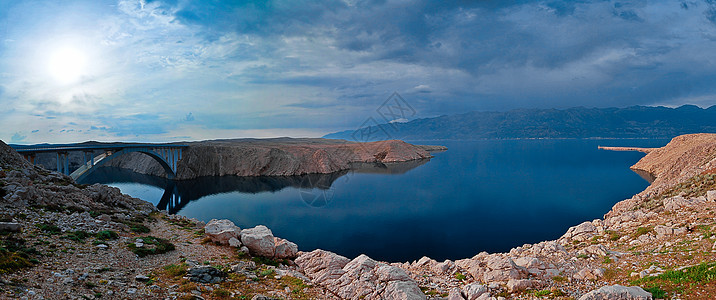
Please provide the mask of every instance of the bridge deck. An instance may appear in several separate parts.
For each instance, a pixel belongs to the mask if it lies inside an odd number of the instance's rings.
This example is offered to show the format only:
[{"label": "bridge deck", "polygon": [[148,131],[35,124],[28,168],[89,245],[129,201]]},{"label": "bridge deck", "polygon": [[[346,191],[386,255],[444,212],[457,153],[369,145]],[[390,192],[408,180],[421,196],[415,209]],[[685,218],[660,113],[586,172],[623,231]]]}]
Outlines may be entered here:
[{"label": "bridge deck", "polygon": [[120,145],[111,144],[109,145],[89,145],[85,146],[75,145],[50,145],[45,147],[41,146],[31,146],[9,145],[19,153],[29,153],[52,152],[80,151],[87,150],[109,150],[129,148],[185,148],[189,145],[181,144],[118,144]]}]

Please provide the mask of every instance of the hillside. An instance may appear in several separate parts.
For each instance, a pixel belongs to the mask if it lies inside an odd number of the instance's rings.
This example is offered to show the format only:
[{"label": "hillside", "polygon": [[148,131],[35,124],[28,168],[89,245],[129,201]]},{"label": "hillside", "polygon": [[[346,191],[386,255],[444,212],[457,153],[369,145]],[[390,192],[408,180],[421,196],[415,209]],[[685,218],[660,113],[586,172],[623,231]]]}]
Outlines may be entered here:
[{"label": "hillside", "polygon": [[[690,105],[685,105],[677,108],[637,106],[623,108],[590,108],[578,107],[566,109],[520,109],[503,112],[470,112],[462,114],[419,119],[404,123],[396,123],[379,126],[393,138],[405,140],[466,140],[489,139],[538,138],[671,138],[681,134],[698,133],[716,133],[716,105],[705,109]],[[356,140],[353,136],[354,129],[325,135],[324,138]]]}]

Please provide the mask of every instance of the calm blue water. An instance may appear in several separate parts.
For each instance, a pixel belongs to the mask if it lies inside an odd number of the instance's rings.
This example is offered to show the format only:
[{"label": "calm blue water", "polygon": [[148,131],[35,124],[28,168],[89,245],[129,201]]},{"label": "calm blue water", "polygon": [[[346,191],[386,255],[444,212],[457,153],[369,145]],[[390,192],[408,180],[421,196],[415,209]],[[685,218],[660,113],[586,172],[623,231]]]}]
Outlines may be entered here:
[{"label": "calm blue water", "polygon": [[271,228],[275,235],[296,242],[301,250],[326,249],[352,258],[363,253],[377,259],[391,261],[415,260],[425,255],[439,260],[471,257],[481,251],[495,252],[504,251],[523,244],[558,238],[568,227],[584,221],[602,217],[615,203],[643,190],[649,183],[628,168],[644,155],[636,152],[618,152],[598,150],[597,145],[659,147],[665,145],[669,140],[491,140],[487,141],[469,141],[421,142],[448,146],[449,150],[435,155],[431,160],[384,166],[362,166],[354,171],[323,175],[272,177],[210,177],[175,183],[156,177],[136,174],[118,169],[105,168],[88,178],[87,182],[99,182],[118,187],[127,194],[143,199],[171,212],[207,221],[213,218],[227,218],[243,228],[263,224]]}]

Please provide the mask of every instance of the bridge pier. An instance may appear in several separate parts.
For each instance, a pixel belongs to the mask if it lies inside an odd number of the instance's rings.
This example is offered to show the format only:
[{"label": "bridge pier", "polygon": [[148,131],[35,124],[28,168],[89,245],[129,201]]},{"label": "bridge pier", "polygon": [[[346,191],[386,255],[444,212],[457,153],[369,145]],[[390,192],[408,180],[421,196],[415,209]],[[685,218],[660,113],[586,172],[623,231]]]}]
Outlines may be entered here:
[{"label": "bridge pier", "polygon": [[28,154],[23,154],[23,157],[32,164],[35,165],[35,157],[36,157],[35,153],[26,153]]},{"label": "bridge pier", "polygon": [[69,156],[68,158],[69,153],[64,151],[59,151],[56,153],[57,161],[57,171],[63,174],[68,175],[69,175]]}]

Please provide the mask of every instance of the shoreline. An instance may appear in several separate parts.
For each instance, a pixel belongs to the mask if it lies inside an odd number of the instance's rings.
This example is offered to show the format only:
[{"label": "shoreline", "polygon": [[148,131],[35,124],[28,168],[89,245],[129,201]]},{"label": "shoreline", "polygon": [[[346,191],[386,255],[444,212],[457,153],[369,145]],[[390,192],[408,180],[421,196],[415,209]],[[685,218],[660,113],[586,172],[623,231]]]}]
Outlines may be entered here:
[{"label": "shoreline", "polygon": [[660,148],[654,148],[634,147],[623,147],[603,146],[598,146],[598,149],[602,150],[613,151],[633,151],[640,152],[648,154],[653,151]]}]

